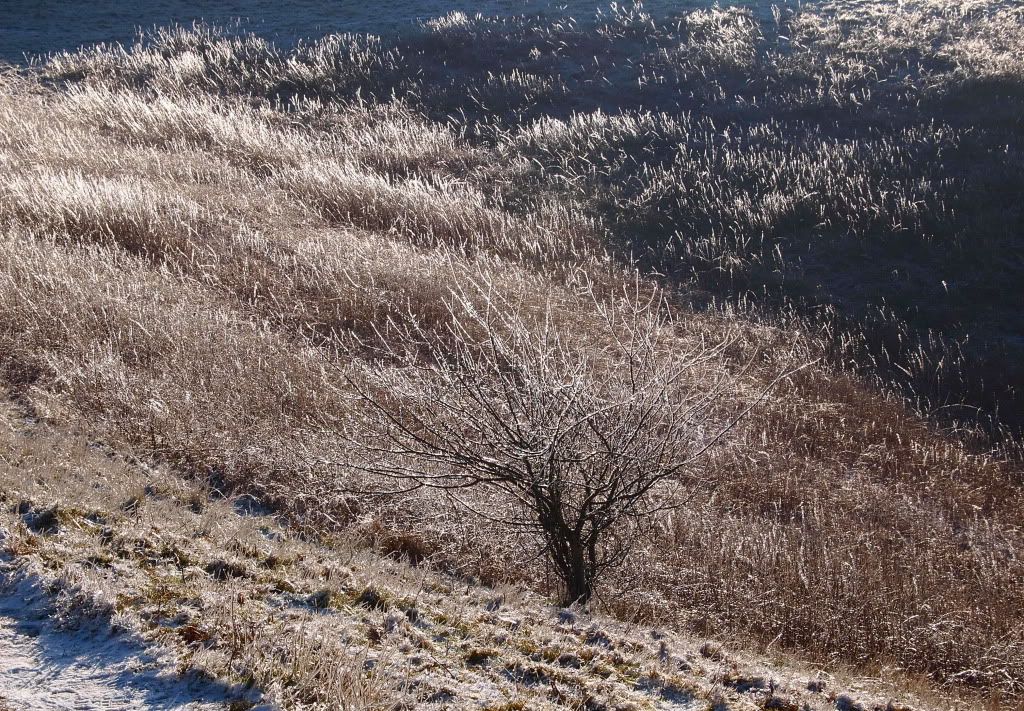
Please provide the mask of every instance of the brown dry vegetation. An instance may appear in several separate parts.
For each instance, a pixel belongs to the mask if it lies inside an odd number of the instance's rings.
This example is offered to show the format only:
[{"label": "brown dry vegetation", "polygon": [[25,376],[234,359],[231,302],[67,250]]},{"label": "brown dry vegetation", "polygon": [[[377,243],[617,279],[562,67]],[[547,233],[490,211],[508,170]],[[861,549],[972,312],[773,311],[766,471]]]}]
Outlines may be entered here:
[{"label": "brown dry vegetation", "polygon": [[[842,4],[786,18],[794,46],[765,45],[761,25],[742,11],[698,11],[672,30],[637,11],[608,18],[592,33],[553,23],[502,24],[452,15],[395,48],[366,38],[333,37],[286,52],[252,36],[227,37],[210,30],[165,30],[131,50],[98,49],[57,56],[0,81],[0,373],[21,402],[41,417],[75,421],[115,447],[162,460],[221,490],[255,495],[305,530],[362,531],[384,548],[490,584],[515,580],[557,595],[539,536],[472,515],[442,493],[356,494],[381,484],[346,466],[362,414],[352,383],[393,383],[395,396],[431,375],[429,357],[400,340],[412,323],[437,339],[484,337],[450,327],[452,294],[469,294],[472,303],[512,304],[594,359],[607,350],[594,307],[627,311],[629,294],[665,289],[674,311],[658,341],[671,353],[710,349],[705,371],[731,377],[718,417],[743,411],[781,371],[816,362],[785,381],[665,496],[679,507],[647,521],[628,560],[600,583],[595,604],[617,615],[796,650],[820,660],[886,665],[1011,698],[1024,692],[1024,501],[1019,464],[974,433],[944,431],[851,367],[905,373],[920,402],[953,396],[975,361],[907,315],[857,321],[877,305],[827,288],[823,298],[853,305],[841,319],[754,318],[739,308],[690,309],[720,287],[787,273],[782,248],[810,249],[805,269],[826,271],[846,253],[870,263],[899,254],[928,261],[991,227],[983,254],[1003,254],[996,280],[1009,284],[1015,275],[1013,217],[994,222],[1001,192],[995,191],[960,223],[962,175],[947,175],[935,157],[985,144],[974,168],[1008,176],[1019,163],[1018,143],[998,156],[989,145],[1012,134],[1015,125],[923,127],[921,114],[886,135],[807,123],[810,110],[869,124],[895,105],[938,105],[955,99],[942,87],[1020,86],[1021,13],[992,2],[960,14],[949,5],[920,2],[898,11],[865,6],[851,23]],[[628,52],[635,42],[654,43],[640,72],[657,72],[622,104],[645,106],[647,87],[707,109],[708,115],[592,112],[610,98],[599,91],[575,107],[549,48],[562,41],[577,52]],[[497,37],[493,62],[541,62],[535,74],[509,67],[472,86],[476,99],[454,125],[443,116],[467,86],[417,71],[432,50],[464,61],[481,39]],[[914,359],[878,363],[891,335]],[[934,38],[929,55],[902,28],[909,21]],[[630,233],[637,253],[654,244],[639,263],[616,258]],[[510,502],[481,493],[469,505],[498,512]],[[644,271],[674,260],[671,278],[657,282]],[[725,116],[745,116],[735,136],[714,125]]]},{"label": "brown dry vegetation", "polygon": [[[4,499],[0,517],[0,586],[6,595],[12,586],[63,627],[127,633],[152,653],[142,669],[213,676],[236,710],[261,701],[286,709],[374,711],[401,709],[589,709],[593,711],[660,708],[736,710],[760,707],[823,711],[844,705],[868,709],[967,709],[970,699],[858,675],[840,667],[822,671],[777,654],[767,658],[668,630],[647,628],[580,611],[568,612],[517,586],[478,587],[448,575],[381,556],[350,535],[315,537],[298,535],[246,497],[224,499],[203,484],[162,467],[127,461],[78,434],[33,420],[5,399],[0,405],[0,488]],[[47,671],[60,671],[59,660]]]}]

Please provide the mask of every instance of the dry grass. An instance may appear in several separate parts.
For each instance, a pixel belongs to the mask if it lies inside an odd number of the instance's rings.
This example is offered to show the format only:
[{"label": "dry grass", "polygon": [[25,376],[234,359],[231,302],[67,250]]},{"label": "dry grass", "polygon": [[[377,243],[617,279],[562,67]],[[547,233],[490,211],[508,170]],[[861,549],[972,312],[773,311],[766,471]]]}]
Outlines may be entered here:
[{"label": "dry grass", "polygon": [[[50,58],[23,76],[4,77],[0,101],[0,369],[20,400],[41,416],[73,420],[115,447],[162,459],[223,490],[256,495],[305,529],[372,533],[386,547],[488,583],[516,580],[555,594],[537,538],[469,516],[442,495],[358,496],[360,474],[321,464],[344,461],[359,403],[345,378],[430,365],[398,340],[411,323],[447,334],[445,300],[471,280],[488,284],[524,314],[548,314],[596,354],[602,349],[589,289],[614,306],[628,284],[654,291],[653,266],[679,312],[666,347],[728,342],[710,366],[742,383],[724,405],[738,410],[777,373],[826,355],[767,400],[703,464],[715,490],[654,521],[625,566],[599,588],[597,604],[620,615],[797,650],[830,663],[884,664],[1013,698],[1024,689],[1024,540],[1020,467],[969,431],[946,433],[856,373],[865,370],[908,389],[917,402],[1002,402],[1013,372],[988,379],[983,352],[956,345],[957,334],[1016,333],[1012,300],[984,299],[981,264],[998,266],[990,281],[1017,294],[1006,188],[968,182],[980,174],[1012,177],[1019,164],[1019,130],[1006,114],[948,110],[947,121],[931,122],[968,91],[1019,92],[1019,12],[986,2],[965,13],[923,1],[894,9],[832,5],[764,23],[737,11],[696,12],[677,25],[627,11],[603,18],[598,32],[558,23],[449,17],[390,47],[375,39],[331,38],[286,52],[253,37],[228,37],[211,30],[168,30],[131,49],[103,48]],[[427,49],[464,66],[482,41],[494,43],[481,74],[441,75],[420,61]],[[555,47],[573,58],[598,54],[617,68],[563,75]],[[596,88],[573,105],[564,86],[586,79]],[[926,54],[902,28],[908,21],[932,39]],[[971,300],[994,305],[996,316],[971,314]],[[623,76],[623,55],[644,57]],[[907,277],[896,288],[886,280],[893,269]],[[722,310],[689,310],[725,298]],[[863,293],[884,290],[885,308]],[[740,307],[759,294],[757,314]]]},{"label": "dry grass", "polygon": [[784,659],[769,660],[663,630],[638,627],[578,611],[564,611],[517,587],[483,588],[429,570],[382,558],[349,537],[298,537],[246,498],[230,500],[165,468],[129,462],[67,430],[30,420],[6,399],[0,406],[0,525],[5,553],[14,557],[0,572],[5,581],[25,577],[51,596],[52,615],[73,625],[92,615],[159,647],[156,657],[184,672],[202,672],[235,687],[238,709],[260,699],[291,709],[369,709],[648,708],[667,703],[696,708],[743,709],[773,703],[785,708],[830,709],[840,695],[867,708],[885,708],[894,698],[918,708],[966,708],[964,700],[900,688],[876,679],[854,679],[840,669],[826,675]]}]

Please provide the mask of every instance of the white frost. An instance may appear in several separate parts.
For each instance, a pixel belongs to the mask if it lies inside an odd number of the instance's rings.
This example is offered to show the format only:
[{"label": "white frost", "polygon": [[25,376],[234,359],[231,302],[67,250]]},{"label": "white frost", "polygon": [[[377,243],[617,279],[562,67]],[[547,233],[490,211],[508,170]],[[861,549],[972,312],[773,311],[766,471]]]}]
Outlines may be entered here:
[{"label": "white frost", "polygon": [[103,621],[86,618],[71,627],[54,622],[50,600],[33,576],[23,574],[5,560],[0,566],[0,707],[28,711],[86,710],[115,711],[146,709],[189,711],[223,711],[230,700],[240,697],[236,689],[192,676],[181,677],[151,650],[127,633],[116,633]]}]

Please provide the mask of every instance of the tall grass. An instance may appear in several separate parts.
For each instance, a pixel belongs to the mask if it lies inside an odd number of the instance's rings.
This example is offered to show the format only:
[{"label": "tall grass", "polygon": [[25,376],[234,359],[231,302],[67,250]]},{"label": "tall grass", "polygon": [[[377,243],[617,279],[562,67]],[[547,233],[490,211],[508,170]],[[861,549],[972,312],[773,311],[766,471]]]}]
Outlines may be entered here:
[{"label": "tall grass", "polygon": [[[256,37],[203,28],[161,30],[131,47],[98,47],[46,58],[0,85],[0,365],[7,383],[42,415],[75,419],[112,443],[166,459],[225,488],[256,493],[302,526],[390,528],[396,541],[411,533],[436,565],[491,581],[517,579],[554,593],[537,538],[487,523],[432,493],[366,497],[360,473],[322,464],[345,461],[361,406],[346,382],[413,369],[430,379],[429,358],[399,341],[412,328],[449,335],[447,300],[468,282],[485,283],[523,313],[544,314],[599,353],[595,300],[614,304],[625,288],[664,293],[678,313],[666,344],[681,351],[723,341],[712,370],[734,374],[744,385],[723,406],[739,409],[780,371],[817,360],[753,412],[704,465],[713,489],[650,521],[628,562],[598,588],[595,602],[622,615],[798,649],[821,659],[886,664],[1011,696],[1024,691],[1024,551],[1020,465],[973,430],[944,431],[942,417],[1014,423],[1020,415],[1018,234],[1021,164],[1020,119],[1024,19],[1017,7],[991,1],[961,6],[920,1],[899,5],[829,3],[764,17],[730,8],[657,19],[635,7],[606,12],[592,25],[556,19],[447,16],[395,40],[338,35],[284,50]],[[501,499],[482,495],[472,506],[506,506]]]}]

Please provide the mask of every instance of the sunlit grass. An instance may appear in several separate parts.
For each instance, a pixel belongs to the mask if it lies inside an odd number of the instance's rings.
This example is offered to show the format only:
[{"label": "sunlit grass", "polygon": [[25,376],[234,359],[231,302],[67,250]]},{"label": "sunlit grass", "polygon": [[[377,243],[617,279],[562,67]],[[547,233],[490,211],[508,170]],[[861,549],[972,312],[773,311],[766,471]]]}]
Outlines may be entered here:
[{"label": "sunlit grass", "polygon": [[[1020,466],[974,431],[940,431],[941,416],[964,401],[1012,421],[1020,412],[1012,335],[1019,333],[1020,265],[1013,258],[1021,169],[1020,107],[1024,25],[1020,10],[1003,3],[824,4],[763,22],[747,11],[714,9],[662,22],[633,7],[599,17],[597,29],[565,21],[447,16],[395,42],[339,35],[285,50],[250,35],[231,36],[209,28],[163,30],[131,48],[103,47],[54,56],[3,82],[0,103],[0,363],[7,383],[42,414],[73,419],[102,437],[275,505],[299,525],[325,529],[375,525],[399,536],[412,530],[439,566],[492,581],[515,578],[552,594],[536,541],[469,515],[433,494],[354,498],[367,481],[322,461],[344,461],[359,403],[347,383],[370,371],[386,378],[431,365],[399,339],[411,325],[452,338],[445,301],[471,281],[487,285],[506,302],[602,352],[594,300],[615,305],[625,290],[664,291],[677,315],[668,342],[682,349],[724,342],[713,368],[742,382],[723,407],[739,409],[779,372],[815,360],[759,406],[703,465],[715,488],[651,524],[634,556],[599,590],[597,604],[620,615],[779,644],[826,660],[885,661],[947,681],[1018,695],[1024,683],[1022,492]],[[937,415],[930,422],[892,392]]]}]

